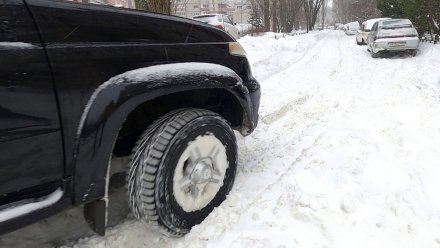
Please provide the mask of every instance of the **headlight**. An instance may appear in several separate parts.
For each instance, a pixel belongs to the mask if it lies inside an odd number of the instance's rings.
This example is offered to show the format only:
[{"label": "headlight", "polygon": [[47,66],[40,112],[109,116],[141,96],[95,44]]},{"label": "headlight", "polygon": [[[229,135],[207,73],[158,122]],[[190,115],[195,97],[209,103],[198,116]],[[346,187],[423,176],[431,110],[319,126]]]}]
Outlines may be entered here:
[{"label": "headlight", "polygon": [[229,45],[229,51],[231,55],[238,56],[246,57],[246,53],[243,47],[237,42],[230,42]]}]

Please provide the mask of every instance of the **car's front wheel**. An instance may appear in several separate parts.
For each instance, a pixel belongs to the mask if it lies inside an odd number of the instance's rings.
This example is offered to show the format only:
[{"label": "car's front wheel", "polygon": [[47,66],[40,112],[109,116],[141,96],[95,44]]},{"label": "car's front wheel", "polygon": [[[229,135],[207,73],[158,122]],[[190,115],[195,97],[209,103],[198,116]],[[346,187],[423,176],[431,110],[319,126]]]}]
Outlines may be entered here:
[{"label": "car's front wheel", "polygon": [[222,117],[211,111],[198,109],[181,109],[164,116],[148,127],[138,141],[133,151],[128,173],[127,180],[129,199],[129,206],[136,217],[161,227],[171,234],[176,235],[182,235],[189,232],[192,226],[198,224],[206,218],[210,212],[222,202],[232,187],[235,177],[237,162],[237,147],[234,133],[226,121]]}]

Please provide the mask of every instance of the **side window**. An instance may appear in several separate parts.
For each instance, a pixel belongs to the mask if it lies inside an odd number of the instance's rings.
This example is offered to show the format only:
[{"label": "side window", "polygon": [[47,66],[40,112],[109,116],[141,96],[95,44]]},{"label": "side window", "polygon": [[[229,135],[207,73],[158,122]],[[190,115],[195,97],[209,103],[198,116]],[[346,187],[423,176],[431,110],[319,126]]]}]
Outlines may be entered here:
[{"label": "side window", "polygon": [[373,31],[377,31],[377,23],[375,23],[372,28],[371,30]]}]

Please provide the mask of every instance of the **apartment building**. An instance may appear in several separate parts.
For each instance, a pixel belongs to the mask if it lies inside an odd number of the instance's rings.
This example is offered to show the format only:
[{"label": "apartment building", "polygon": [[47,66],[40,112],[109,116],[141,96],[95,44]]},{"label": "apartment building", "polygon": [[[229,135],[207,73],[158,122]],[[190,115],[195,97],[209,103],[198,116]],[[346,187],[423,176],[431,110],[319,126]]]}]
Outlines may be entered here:
[{"label": "apartment building", "polygon": [[234,22],[243,24],[247,24],[251,13],[251,6],[249,2],[244,0],[240,1],[235,1],[234,4],[234,9],[235,9],[232,15]]},{"label": "apartment building", "polygon": [[206,14],[212,14],[219,13],[228,15],[232,18],[234,22],[239,23],[247,23],[250,15],[250,5],[243,1],[211,0],[183,0],[178,2],[175,9],[175,15],[188,18],[191,18],[197,15]]},{"label": "apartment building", "polygon": [[[250,16],[251,11],[251,7],[247,0],[177,0],[174,9],[174,15],[180,16],[182,17],[191,18],[197,15],[206,14],[214,14],[219,13],[229,15],[235,23],[247,23]],[[92,3],[99,4],[112,5],[118,7],[131,8],[135,8],[134,0],[86,0],[87,2]],[[84,2],[84,0],[68,0],[71,1],[80,2]]]}]

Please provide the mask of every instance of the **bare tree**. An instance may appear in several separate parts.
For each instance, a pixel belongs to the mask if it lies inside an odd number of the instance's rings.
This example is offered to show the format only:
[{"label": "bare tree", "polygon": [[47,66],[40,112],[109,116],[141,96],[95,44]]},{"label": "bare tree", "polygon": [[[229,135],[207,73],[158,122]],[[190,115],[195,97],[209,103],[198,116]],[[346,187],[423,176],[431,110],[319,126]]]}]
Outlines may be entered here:
[{"label": "bare tree", "polygon": [[291,32],[293,29],[295,21],[297,21],[298,17],[298,13],[301,8],[302,2],[302,0],[279,0],[279,4],[278,17],[279,22],[278,23],[280,31],[285,32]]},{"label": "bare tree", "polygon": [[355,21],[363,22],[363,21],[381,16],[381,14],[377,8],[377,0],[361,0],[363,1],[355,0],[333,0],[333,9],[335,16],[337,22],[344,23]]},{"label": "bare tree", "polygon": [[325,21],[326,14],[327,8],[327,0],[324,0],[323,3],[322,8],[321,6],[322,12],[321,10],[322,22],[322,26],[324,29]]},{"label": "bare tree", "polygon": [[277,32],[279,31],[278,28],[279,28],[278,23],[278,17],[279,17],[277,12],[278,10],[279,5],[278,4],[278,0],[271,0],[272,2],[271,12],[272,22],[272,30],[273,32]]},{"label": "bare tree", "polygon": [[319,11],[323,4],[324,0],[303,0],[303,6],[306,18],[307,26],[307,33],[309,30],[313,30],[314,26],[316,22]]},{"label": "bare tree", "polygon": [[434,4],[434,1],[432,0],[426,0],[426,1],[428,8],[428,14],[427,18],[431,28],[436,34],[440,34],[440,29],[438,21],[440,20],[440,5],[438,2]]},{"label": "bare tree", "polygon": [[270,0],[263,0],[263,8],[262,6],[263,15],[264,27],[266,32],[270,31]]},{"label": "bare tree", "polygon": [[135,3],[136,9],[139,9],[148,11],[153,12],[166,14],[170,14],[172,13],[173,5],[175,4],[175,0],[135,0]]},{"label": "bare tree", "polygon": [[260,0],[250,0],[249,3],[251,7],[251,11],[250,16],[248,22],[252,25],[251,30],[251,35],[254,35],[252,34],[257,33],[260,28],[263,27],[262,20],[262,15],[261,11],[262,5],[262,1]]},{"label": "bare tree", "polygon": [[259,19],[263,20],[264,25],[263,26],[265,31],[283,32],[287,33],[292,31],[295,23],[298,19],[299,15],[298,14],[301,8],[303,0],[250,0],[252,23],[257,23]]}]

